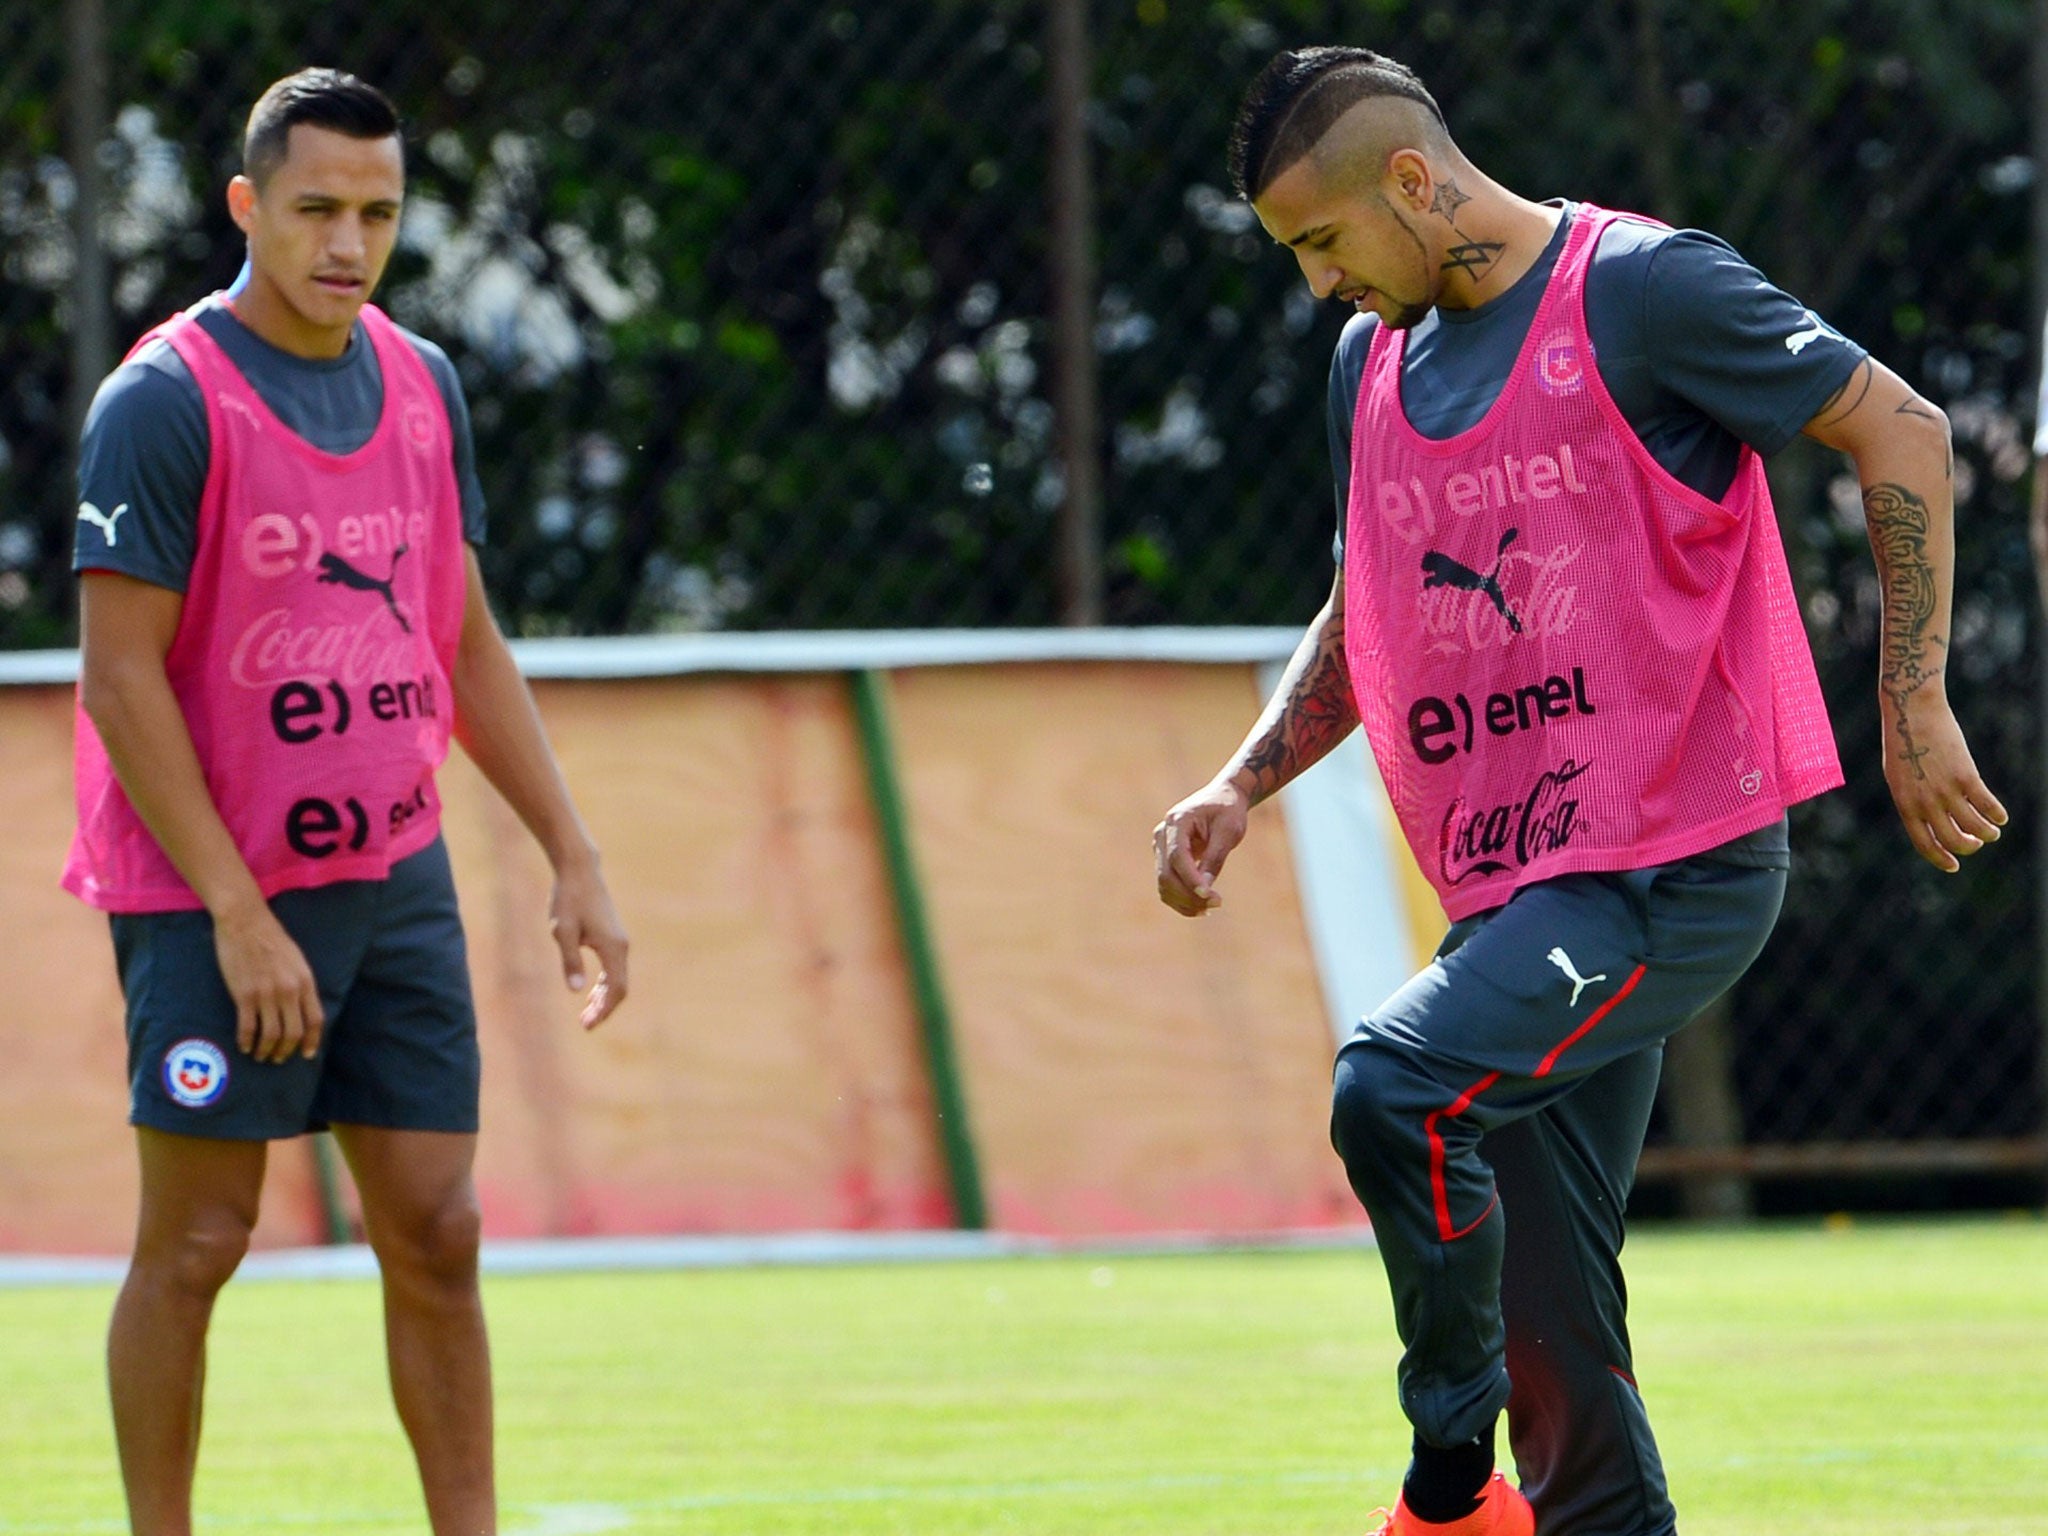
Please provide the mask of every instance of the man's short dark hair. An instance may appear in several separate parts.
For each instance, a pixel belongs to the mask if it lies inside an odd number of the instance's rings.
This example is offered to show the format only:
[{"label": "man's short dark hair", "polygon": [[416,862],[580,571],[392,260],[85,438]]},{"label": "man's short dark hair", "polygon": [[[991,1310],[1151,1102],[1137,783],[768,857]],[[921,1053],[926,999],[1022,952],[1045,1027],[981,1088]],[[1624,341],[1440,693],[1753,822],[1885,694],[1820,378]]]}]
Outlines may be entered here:
[{"label": "man's short dark hair", "polygon": [[380,91],[352,74],[330,68],[308,68],[274,82],[257,101],[248,119],[243,148],[243,173],[260,186],[286,157],[291,127],[304,123],[367,141],[400,135],[401,122],[394,104]]},{"label": "man's short dark hair", "polygon": [[1316,47],[1279,53],[1261,71],[1246,91],[1229,141],[1228,171],[1237,194],[1249,201],[1262,196],[1272,182],[1310,152],[1344,114],[1367,97],[1398,96],[1425,106],[1442,126],[1443,112],[1417,75],[1405,65],[1365,48]]}]

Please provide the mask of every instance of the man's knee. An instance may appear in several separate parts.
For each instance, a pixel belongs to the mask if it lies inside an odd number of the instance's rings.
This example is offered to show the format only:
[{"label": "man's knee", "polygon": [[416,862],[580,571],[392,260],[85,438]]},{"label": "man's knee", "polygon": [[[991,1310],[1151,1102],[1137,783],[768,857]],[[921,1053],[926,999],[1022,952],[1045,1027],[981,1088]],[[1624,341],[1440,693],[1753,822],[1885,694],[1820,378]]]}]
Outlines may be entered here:
[{"label": "man's knee", "polygon": [[438,1203],[372,1225],[371,1243],[385,1272],[398,1271],[415,1279],[443,1286],[466,1287],[475,1282],[481,1234],[481,1214],[473,1192],[466,1189]]},{"label": "man's knee", "polygon": [[1354,1179],[1398,1152],[1414,1137],[1419,1121],[1417,1106],[1418,1078],[1427,1082],[1427,1076],[1405,1059],[1400,1050],[1367,1042],[1347,1047],[1338,1057],[1332,1087],[1331,1140]]},{"label": "man's knee", "polygon": [[226,1205],[202,1207],[173,1223],[144,1222],[144,1234],[136,1248],[134,1266],[179,1291],[194,1297],[210,1298],[232,1277],[248,1250],[254,1222],[253,1214]]}]

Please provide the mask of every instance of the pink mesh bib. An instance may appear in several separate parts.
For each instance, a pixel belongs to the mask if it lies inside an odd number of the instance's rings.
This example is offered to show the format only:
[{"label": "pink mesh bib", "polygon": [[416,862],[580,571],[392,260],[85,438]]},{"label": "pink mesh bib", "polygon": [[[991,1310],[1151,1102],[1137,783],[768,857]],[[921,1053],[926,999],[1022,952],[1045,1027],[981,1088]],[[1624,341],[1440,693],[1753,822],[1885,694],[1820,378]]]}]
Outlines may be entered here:
[{"label": "pink mesh bib", "polygon": [[[462,625],[467,574],[446,407],[424,363],[381,311],[361,311],[384,380],[383,414],[369,442],[347,456],[323,453],[286,428],[189,313],[155,330],[187,364],[204,397],[211,450],[186,601],[165,665],[217,807],[265,894],[345,879],[382,878],[392,863],[432,842],[440,822],[434,772],[447,755],[454,705],[450,680]],[[202,905],[131,808],[90,719],[80,709],[75,727],[78,824],[62,884],[93,906],[116,911],[188,910]]]},{"label": "pink mesh bib", "polygon": [[1584,314],[1585,277],[1600,235],[1618,215],[1582,205],[1511,376],[1483,421],[1451,439],[1427,440],[1409,425],[1399,396],[1405,334],[1382,325],[1371,343],[1354,422],[1345,560],[1346,653],[1363,724],[1406,837],[1451,920],[1502,903],[1523,884],[1571,872],[1636,868],[1698,853],[1776,820],[1788,806],[1843,782],[1759,457],[1745,447],[1733,484],[1718,504],[1680,484],[1655,462],[1611,399],[1595,367]]}]

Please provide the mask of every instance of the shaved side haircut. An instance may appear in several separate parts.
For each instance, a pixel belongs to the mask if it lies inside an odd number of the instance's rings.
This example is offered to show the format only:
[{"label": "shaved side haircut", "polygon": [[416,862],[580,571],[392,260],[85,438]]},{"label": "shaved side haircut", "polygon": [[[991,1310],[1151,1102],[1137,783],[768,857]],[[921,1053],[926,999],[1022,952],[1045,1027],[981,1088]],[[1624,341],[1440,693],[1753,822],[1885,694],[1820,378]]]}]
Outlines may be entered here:
[{"label": "shaved side haircut", "polygon": [[372,140],[401,135],[401,121],[395,106],[383,93],[352,74],[329,68],[308,68],[274,82],[259,99],[250,113],[243,144],[243,173],[260,188],[286,156],[291,127],[302,123],[326,129],[354,138]]},{"label": "shaved side haircut", "polygon": [[1360,102],[1373,97],[1398,97],[1425,107],[1448,138],[1448,128],[1438,104],[1414,72],[1397,61],[1367,49],[1344,47],[1316,47],[1279,53],[1247,87],[1227,148],[1229,173],[1236,193],[1249,202],[1258,199],[1277,178],[1308,154],[1346,113]]}]

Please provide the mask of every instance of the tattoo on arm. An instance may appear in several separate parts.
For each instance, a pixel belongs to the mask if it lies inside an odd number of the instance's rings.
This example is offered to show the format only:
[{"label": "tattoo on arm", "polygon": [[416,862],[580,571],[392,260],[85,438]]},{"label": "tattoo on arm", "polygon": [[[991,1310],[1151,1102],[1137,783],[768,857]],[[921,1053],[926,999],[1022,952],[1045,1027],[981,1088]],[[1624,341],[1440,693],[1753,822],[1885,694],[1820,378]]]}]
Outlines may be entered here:
[{"label": "tattoo on arm", "polygon": [[1847,418],[1861,405],[1871,389],[1874,378],[1874,369],[1871,360],[1866,357],[1857,366],[1856,370],[1829,402],[1821,408],[1813,424],[1824,427],[1833,425]]},{"label": "tattoo on arm", "polygon": [[1451,248],[1446,254],[1442,267],[1443,271],[1462,270],[1475,279],[1481,277],[1494,264],[1505,247],[1505,243],[1496,241],[1470,241]]},{"label": "tattoo on arm", "polygon": [[1443,216],[1455,229],[1457,209],[1472,199],[1463,193],[1454,180],[1448,177],[1437,187],[1430,212]]},{"label": "tattoo on arm", "polygon": [[[1909,399],[1897,407],[1895,414],[1939,424],[1944,424],[1944,417],[1917,399]],[[1945,462],[1945,471],[1948,479],[1953,482],[1954,453],[1952,437],[1946,445]]]},{"label": "tattoo on arm", "polygon": [[1295,681],[1278,715],[1244,753],[1243,765],[1253,776],[1252,803],[1261,803],[1324,756],[1359,723],[1346,656],[1341,614],[1336,614],[1320,629],[1316,651]]},{"label": "tattoo on arm", "polygon": [[1863,498],[1870,536],[1882,584],[1883,604],[1880,688],[1891,708],[1906,760],[1917,777],[1926,777],[1922,762],[1928,751],[1915,742],[1906,710],[1914,695],[1942,679],[1947,638],[1931,633],[1938,607],[1936,575],[1927,553],[1931,523],[1927,502],[1904,486],[1887,482],[1865,488]]}]

